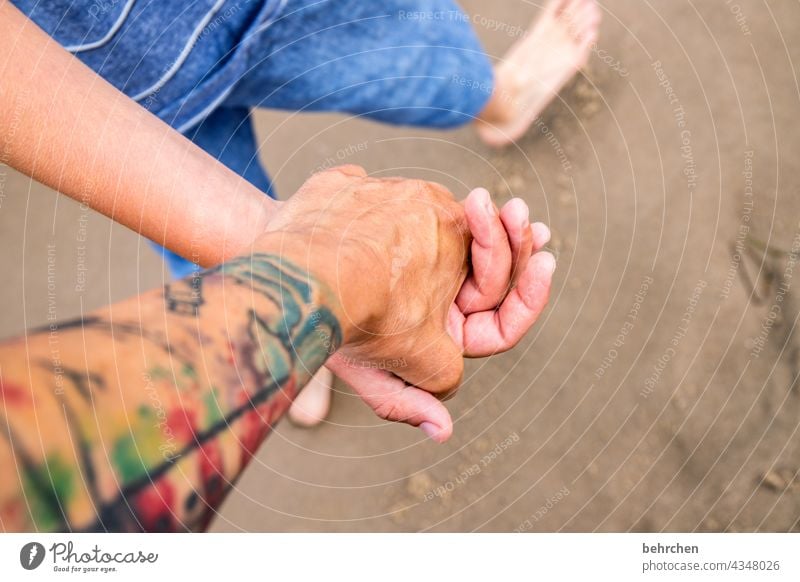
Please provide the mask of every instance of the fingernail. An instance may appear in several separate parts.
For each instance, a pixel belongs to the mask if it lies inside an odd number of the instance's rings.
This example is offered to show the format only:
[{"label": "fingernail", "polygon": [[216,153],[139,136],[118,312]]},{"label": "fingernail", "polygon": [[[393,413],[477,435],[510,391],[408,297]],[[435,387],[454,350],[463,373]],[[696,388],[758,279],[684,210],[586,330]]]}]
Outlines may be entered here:
[{"label": "fingernail", "polygon": [[541,261],[539,268],[541,271],[547,273],[548,276],[551,276],[554,272],[556,268],[556,261],[553,255],[549,253],[545,253]]},{"label": "fingernail", "polygon": [[438,436],[441,430],[439,427],[432,423],[425,421],[420,424],[419,427],[430,439],[436,442],[440,442]]},{"label": "fingernail", "polygon": [[539,222],[532,224],[532,230],[533,228],[535,237],[537,233],[534,231],[538,231],[540,236],[539,237],[543,242],[543,244],[547,244],[551,239],[551,232],[549,228],[546,224]]},{"label": "fingernail", "polygon": [[497,210],[494,205],[491,199],[491,195],[485,189],[483,192],[484,201],[483,199],[483,204],[486,210],[487,214],[492,215],[497,215]]}]

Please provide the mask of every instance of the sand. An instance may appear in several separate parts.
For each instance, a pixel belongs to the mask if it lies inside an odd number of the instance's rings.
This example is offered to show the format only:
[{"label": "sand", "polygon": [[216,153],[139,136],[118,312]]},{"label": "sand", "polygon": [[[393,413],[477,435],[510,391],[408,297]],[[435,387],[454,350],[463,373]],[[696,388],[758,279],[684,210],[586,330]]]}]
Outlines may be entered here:
[{"label": "sand", "polygon": [[[800,59],[800,6],[795,2],[635,2],[605,1],[601,38],[586,74],[573,82],[524,140],[501,153],[484,148],[468,128],[450,134],[390,127],[329,115],[301,117],[262,111],[256,115],[265,160],[284,196],[328,159],[359,164],[380,175],[403,174],[441,181],[462,197],[474,186],[486,186],[503,200],[520,195],[551,228],[559,265],[552,303],[534,331],[515,351],[486,360],[469,362],[463,389],[448,405],[457,423],[453,439],[443,447],[424,440],[422,432],[380,422],[347,388],[338,387],[330,422],[311,432],[282,423],[240,481],[211,528],[216,531],[777,531],[800,530],[800,438],[800,343],[795,335],[798,313],[800,201],[797,63]],[[159,261],[137,237],[13,173],[5,173],[0,192],[1,261],[8,275],[0,299],[6,307],[0,331],[7,335],[48,321],[48,253],[58,253],[50,274],[61,282],[55,287],[57,316],[65,318],[157,285],[163,277]],[[464,2],[491,54],[499,56],[538,9],[519,0],[488,3]]]}]

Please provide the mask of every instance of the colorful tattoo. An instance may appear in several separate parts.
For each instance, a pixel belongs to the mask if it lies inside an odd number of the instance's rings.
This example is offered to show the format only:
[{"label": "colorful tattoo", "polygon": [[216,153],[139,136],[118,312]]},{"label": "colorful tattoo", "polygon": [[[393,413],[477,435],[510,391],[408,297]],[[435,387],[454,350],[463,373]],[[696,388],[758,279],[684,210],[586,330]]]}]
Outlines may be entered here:
[{"label": "colorful tattoo", "polygon": [[0,484],[0,524],[5,530],[182,531],[204,529],[237,478],[297,393],[343,340],[328,292],[305,272],[274,255],[258,254],[230,262],[75,322],[60,324],[28,337],[26,346],[17,340],[0,345],[0,458],[5,476]]}]

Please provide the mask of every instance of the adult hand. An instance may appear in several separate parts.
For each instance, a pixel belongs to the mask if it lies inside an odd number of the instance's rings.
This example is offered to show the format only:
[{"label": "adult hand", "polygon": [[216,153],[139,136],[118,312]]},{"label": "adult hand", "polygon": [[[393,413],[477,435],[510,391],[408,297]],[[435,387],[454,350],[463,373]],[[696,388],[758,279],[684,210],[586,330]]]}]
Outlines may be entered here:
[{"label": "adult hand", "polygon": [[[340,300],[346,341],[338,356],[341,361],[360,364],[365,363],[391,371],[403,380],[428,392],[444,396],[456,390],[463,372],[462,350],[445,331],[449,312],[467,274],[467,261],[471,239],[464,210],[442,186],[418,180],[368,178],[361,168],[346,166],[319,173],[306,182],[269,223],[268,231],[285,239],[290,250],[303,240],[301,264],[325,282]],[[294,262],[299,261],[294,247]]]},{"label": "adult hand", "polygon": [[[528,207],[523,200],[516,198],[508,202],[498,211],[486,189],[475,189],[464,202],[465,214],[473,237],[470,272],[450,310],[447,331],[467,357],[482,357],[506,351],[515,346],[538,318],[548,301],[555,263],[554,256],[541,250],[550,240],[550,230],[540,222],[530,223]],[[358,365],[337,355],[328,360],[327,367],[348,384],[383,418],[420,427],[433,441],[444,442],[451,436],[453,429],[451,416],[438,397],[409,385],[388,371]]]},{"label": "adult hand", "polygon": [[[461,356],[479,357],[501,352],[512,348],[536,320],[547,302],[554,263],[552,255],[538,251],[549,241],[549,230],[541,223],[529,224],[527,206],[521,199],[513,199],[498,211],[485,190],[479,189],[472,192],[463,205],[465,218],[473,237],[470,274],[458,291],[456,302],[448,305],[446,331],[441,325],[441,302],[435,316],[427,321],[426,332],[419,336],[400,333],[397,323],[389,334],[341,351],[328,360],[327,366],[346,382],[383,418],[419,426],[433,439],[442,442],[452,434],[452,420],[440,400],[454,392],[462,372]],[[302,199],[291,198],[292,212],[270,223],[270,230],[290,231],[295,228],[324,232],[319,214],[327,212],[320,204],[339,207],[339,223],[353,224],[358,216],[387,198],[375,198],[372,189],[393,185],[385,194],[396,203],[408,198],[408,193],[433,188],[439,205],[449,213],[456,213],[450,198],[441,187],[410,180],[369,180],[361,168],[343,167],[316,175],[301,189]],[[390,281],[418,273],[409,263],[407,254],[392,241],[388,254],[382,255]],[[337,195],[351,189],[363,206],[359,209],[345,208]],[[398,213],[394,207],[386,206],[393,224],[384,234],[401,225],[403,217],[409,218],[408,208]],[[419,231],[414,238],[424,246],[430,242]],[[308,205],[312,200],[319,207],[312,211]],[[401,345],[406,353],[392,351]],[[352,238],[340,233],[341,241]],[[367,241],[375,234],[365,233]],[[455,340],[456,353],[450,339]]]}]

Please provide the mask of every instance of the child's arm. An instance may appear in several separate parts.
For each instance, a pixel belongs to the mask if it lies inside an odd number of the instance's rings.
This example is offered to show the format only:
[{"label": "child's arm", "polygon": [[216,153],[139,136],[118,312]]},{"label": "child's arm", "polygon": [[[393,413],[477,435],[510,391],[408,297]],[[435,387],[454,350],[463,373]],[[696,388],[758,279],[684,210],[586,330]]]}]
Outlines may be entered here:
[{"label": "child's arm", "polygon": [[0,0],[0,162],[20,171],[203,266],[215,265],[237,253],[264,231],[275,202],[102,79],[56,43],[7,0]]}]

